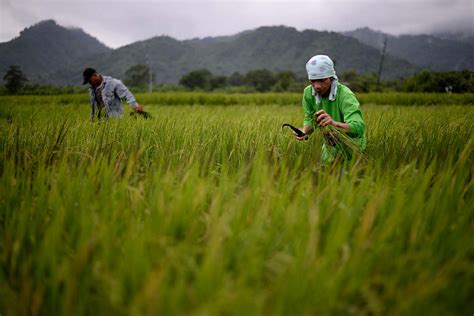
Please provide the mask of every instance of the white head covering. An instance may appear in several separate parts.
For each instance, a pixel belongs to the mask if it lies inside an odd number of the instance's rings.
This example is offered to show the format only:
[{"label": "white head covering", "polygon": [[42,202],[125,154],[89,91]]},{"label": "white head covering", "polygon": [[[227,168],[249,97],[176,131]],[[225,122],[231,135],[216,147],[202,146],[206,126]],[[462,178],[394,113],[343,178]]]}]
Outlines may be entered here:
[{"label": "white head covering", "polygon": [[[306,68],[308,75],[308,79],[311,80],[330,78],[334,78],[332,82],[329,96],[329,100],[334,101],[336,97],[337,91],[337,86],[338,78],[335,71],[333,62],[328,56],[324,55],[314,55],[306,64]],[[321,101],[320,97],[313,89],[313,94],[316,95],[316,101],[318,105]]]}]

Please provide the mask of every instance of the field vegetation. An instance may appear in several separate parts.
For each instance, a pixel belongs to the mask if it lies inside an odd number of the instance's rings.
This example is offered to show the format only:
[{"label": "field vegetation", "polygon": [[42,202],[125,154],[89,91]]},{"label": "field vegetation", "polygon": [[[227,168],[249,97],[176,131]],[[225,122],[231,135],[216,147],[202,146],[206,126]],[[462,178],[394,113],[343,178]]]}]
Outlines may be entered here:
[{"label": "field vegetation", "polygon": [[251,94],[161,93],[138,95],[137,99],[153,117],[149,120],[127,116],[117,120],[89,121],[87,95],[31,96],[0,97],[0,315],[26,314],[175,315],[468,315],[473,313],[474,273],[474,198],[473,191],[474,95],[402,94],[363,94],[359,96],[367,125],[368,147],[364,155],[356,156],[350,167],[320,165],[322,138],[319,132],[303,143],[295,141],[288,130],[281,131],[281,123],[302,124],[301,94]]}]

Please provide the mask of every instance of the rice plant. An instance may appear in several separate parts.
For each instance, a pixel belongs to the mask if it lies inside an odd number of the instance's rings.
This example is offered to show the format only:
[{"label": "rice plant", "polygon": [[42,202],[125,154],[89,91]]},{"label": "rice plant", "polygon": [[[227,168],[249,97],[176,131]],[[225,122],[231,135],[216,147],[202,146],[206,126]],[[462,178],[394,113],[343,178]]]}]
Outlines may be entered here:
[{"label": "rice plant", "polygon": [[[153,119],[125,116],[120,120],[88,121],[87,96],[0,97],[0,315],[24,314],[203,315],[460,315],[472,313],[474,288],[473,135],[474,109],[469,95],[457,105],[409,106],[384,105],[379,100],[365,103],[362,108],[368,127],[368,146],[362,158],[355,158],[349,167],[320,165],[322,137],[318,131],[305,142],[296,142],[289,130],[281,130],[282,122],[300,126],[304,115],[295,95],[232,95],[222,102],[214,94],[152,94],[143,103]],[[418,103],[425,95],[416,95]]]}]

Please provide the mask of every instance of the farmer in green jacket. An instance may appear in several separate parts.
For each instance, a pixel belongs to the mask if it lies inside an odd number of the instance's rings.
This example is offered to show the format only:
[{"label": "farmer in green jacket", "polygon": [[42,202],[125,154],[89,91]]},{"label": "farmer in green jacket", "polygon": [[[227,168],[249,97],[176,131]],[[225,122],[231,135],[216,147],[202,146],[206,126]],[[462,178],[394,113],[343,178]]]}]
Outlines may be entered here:
[{"label": "farmer in green jacket", "polygon": [[366,126],[361,112],[359,107],[359,103],[354,94],[349,88],[339,82],[334,67],[333,61],[327,55],[315,55],[306,63],[306,68],[310,85],[305,88],[302,101],[303,109],[305,114],[304,121],[304,126],[300,129],[305,135],[301,137],[295,136],[296,139],[303,140],[318,127],[322,132],[325,140],[322,150],[322,163],[330,163],[338,156],[347,161],[351,159],[355,150],[362,151],[365,149],[367,142],[365,132]]}]

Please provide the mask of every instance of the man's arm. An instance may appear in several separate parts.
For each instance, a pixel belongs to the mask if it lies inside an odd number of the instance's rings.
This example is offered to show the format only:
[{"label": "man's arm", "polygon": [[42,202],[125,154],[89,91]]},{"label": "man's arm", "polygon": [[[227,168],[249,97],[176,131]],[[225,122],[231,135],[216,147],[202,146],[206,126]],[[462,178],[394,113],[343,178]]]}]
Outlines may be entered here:
[{"label": "man's arm", "polygon": [[345,96],[343,100],[342,109],[342,113],[344,116],[344,121],[348,127],[347,131],[350,137],[361,137],[365,134],[366,125],[359,107],[360,105],[353,92],[349,91]]},{"label": "man's arm", "polygon": [[318,111],[315,115],[315,118],[318,123],[318,126],[322,127],[326,126],[331,125],[344,131],[352,137],[362,137],[365,131],[365,123],[363,119],[362,114],[359,108],[359,103],[354,94],[351,92],[349,92],[342,101],[342,113],[344,117],[344,122],[338,122],[333,120],[332,117],[323,110]]},{"label": "man's arm", "polygon": [[136,112],[140,112],[143,111],[143,107],[137,103],[135,98],[133,95],[125,85],[119,80],[117,80],[116,88],[115,89],[116,93],[121,99],[125,99],[128,104],[132,107],[133,107]]},{"label": "man's arm", "polygon": [[330,115],[323,110],[319,110],[321,111],[316,112],[314,116],[314,117],[317,122],[319,127],[322,127],[330,125],[339,128],[343,130],[348,131],[350,127],[347,123],[334,121]]}]

